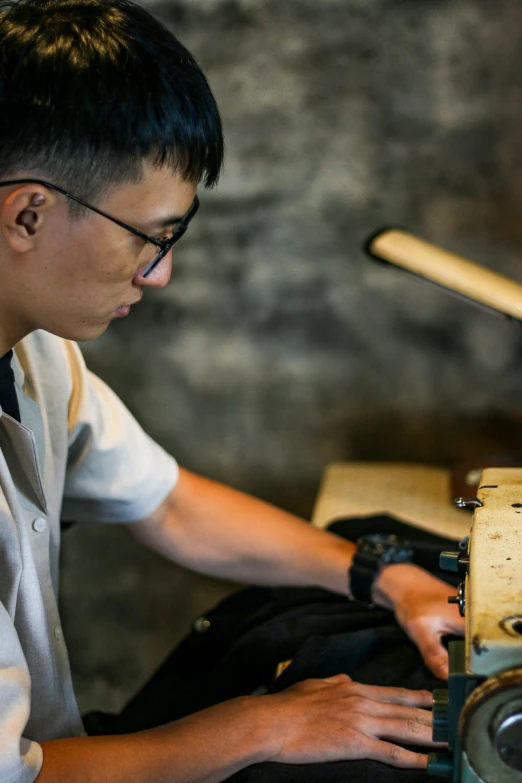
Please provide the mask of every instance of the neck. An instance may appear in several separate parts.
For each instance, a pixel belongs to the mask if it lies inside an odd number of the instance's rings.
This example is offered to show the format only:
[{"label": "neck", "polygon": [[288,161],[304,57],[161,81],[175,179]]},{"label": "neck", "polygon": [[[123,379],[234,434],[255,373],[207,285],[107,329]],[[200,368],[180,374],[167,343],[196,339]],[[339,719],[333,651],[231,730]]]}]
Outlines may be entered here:
[{"label": "neck", "polygon": [[[4,245],[2,235],[0,232],[0,357],[4,356],[10,350],[24,337],[29,333],[30,329],[24,329],[23,320],[21,314],[13,310],[13,303],[16,308],[16,296],[13,291],[13,282],[8,274],[10,264],[10,260],[8,254],[8,248]],[[15,290],[16,291],[17,286],[15,281]]]},{"label": "neck", "polygon": [[28,334],[30,330],[24,329],[22,325],[0,302],[0,358],[7,353],[22,339]]}]

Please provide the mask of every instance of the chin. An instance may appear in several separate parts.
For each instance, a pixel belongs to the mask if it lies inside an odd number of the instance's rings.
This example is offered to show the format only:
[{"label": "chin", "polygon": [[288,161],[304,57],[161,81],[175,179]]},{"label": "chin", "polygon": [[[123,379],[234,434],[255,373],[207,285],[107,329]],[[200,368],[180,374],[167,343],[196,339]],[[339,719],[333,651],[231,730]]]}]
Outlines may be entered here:
[{"label": "chin", "polygon": [[46,330],[57,336],[76,342],[84,342],[96,339],[102,335],[108,328],[110,321],[108,320],[104,322],[93,324],[83,324],[71,326],[65,326],[61,325],[57,329],[49,328]]},{"label": "chin", "polygon": [[82,331],[82,335],[75,338],[74,339],[79,342],[92,340],[97,338],[104,334],[110,325],[110,321],[106,321],[106,322],[100,325],[93,326],[89,328],[84,328]]}]

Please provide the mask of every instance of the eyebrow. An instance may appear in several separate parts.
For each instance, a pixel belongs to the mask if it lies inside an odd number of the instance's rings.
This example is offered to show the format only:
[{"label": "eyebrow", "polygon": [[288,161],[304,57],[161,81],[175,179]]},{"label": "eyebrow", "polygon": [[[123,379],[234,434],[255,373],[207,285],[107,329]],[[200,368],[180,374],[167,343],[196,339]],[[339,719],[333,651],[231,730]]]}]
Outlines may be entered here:
[{"label": "eyebrow", "polygon": [[158,230],[181,223],[182,223],[184,219],[188,217],[192,212],[196,203],[199,204],[198,196],[196,194],[191,204],[185,212],[181,215],[178,214],[157,219],[149,224],[153,230]]},{"label": "eyebrow", "polygon": [[182,221],[183,215],[179,215],[170,216],[153,221],[149,224],[152,229],[159,229],[166,228]]}]

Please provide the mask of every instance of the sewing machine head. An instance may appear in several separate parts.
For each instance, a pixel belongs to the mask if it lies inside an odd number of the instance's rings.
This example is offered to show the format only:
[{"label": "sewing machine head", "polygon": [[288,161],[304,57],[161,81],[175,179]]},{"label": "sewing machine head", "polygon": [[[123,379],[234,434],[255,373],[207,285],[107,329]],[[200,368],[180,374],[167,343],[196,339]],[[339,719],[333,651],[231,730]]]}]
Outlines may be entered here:
[{"label": "sewing machine head", "polygon": [[[441,566],[464,574],[456,601],[466,621],[465,642],[451,642],[449,646],[450,668],[448,689],[435,690],[433,709],[433,739],[449,743],[449,753],[429,754],[428,772],[460,783],[522,783],[522,469],[489,468],[483,472],[476,500],[471,532],[465,551],[441,554]],[[517,322],[522,321],[522,284],[466,259],[428,243],[400,229],[388,228],[375,232],[364,247],[372,258],[394,265]]]},{"label": "sewing machine head", "polygon": [[449,754],[430,754],[428,771],[458,783],[522,783],[522,469],[492,469],[483,471],[466,552],[441,554],[441,564],[448,569],[462,571],[464,580],[460,587],[458,601],[460,610],[466,619],[465,642],[450,642],[450,675],[447,690],[434,691],[434,739],[449,742]]}]

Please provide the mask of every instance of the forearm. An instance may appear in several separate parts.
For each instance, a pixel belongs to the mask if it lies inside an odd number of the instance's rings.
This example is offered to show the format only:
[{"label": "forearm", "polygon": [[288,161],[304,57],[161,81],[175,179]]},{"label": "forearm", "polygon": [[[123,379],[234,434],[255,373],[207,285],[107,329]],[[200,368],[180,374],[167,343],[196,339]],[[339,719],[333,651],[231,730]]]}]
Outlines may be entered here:
[{"label": "forearm", "polygon": [[341,674],[326,679],[306,681],[275,695],[235,699],[156,730],[119,737],[66,739],[43,743],[44,764],[37,783],[193,783],[219,783],[250,764],[268,761],[296,764],[370,758],[392,765],[424,769],[427,761],[425,754],[413,752],[391,743],[426,746],[431,740],[431,713],[423,709],[432,701],[428,692],[360,685]]},{"label": "forearm", "polygon": [[348,590],[347,571],[353,557],[354,545],[332,534],[316,529],[301,519],[255,498],[196,475],[182,470],[178,484],[163,508],[144,525],[128,526],[135,537],[175,561],[195,570],[216,576],[243,582],[268,585],[315,585],[346,594]]},{"label": "forearm", "polygon": [[228,702],[159,728],[129,735],[62,739],[42,743],[44,762],[36,783],[151,783],[218,783],[248,765],[264,760],[270,753],[270,734],[267,723],[258,707],[259,698],[247,697]]},{"label": "forearm", "polygon": [[[249,496],[182,470],[179,483],[166,501],[146,520],[128,525],[128,529],[139,540],[174,561],[207,574],[248,583],[270,585],[319,586],[344,594],[349,593],[349,572],[355,550],[354,544],[327,532],[316,529],[299,518]],[[386,566],[375,580],[372,593],[374,602],[394,611],[399,622],[419,648],[430,668],[439,676],[447,677],[447,654],[440,644],[440,635],[463,632],[456,607],[447,605],[448,585],[416,565],[404,563]]]}]

